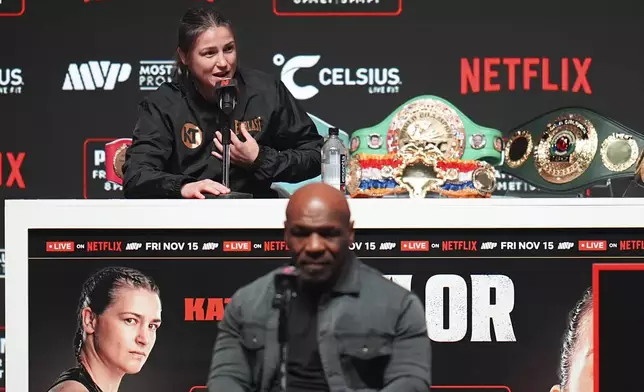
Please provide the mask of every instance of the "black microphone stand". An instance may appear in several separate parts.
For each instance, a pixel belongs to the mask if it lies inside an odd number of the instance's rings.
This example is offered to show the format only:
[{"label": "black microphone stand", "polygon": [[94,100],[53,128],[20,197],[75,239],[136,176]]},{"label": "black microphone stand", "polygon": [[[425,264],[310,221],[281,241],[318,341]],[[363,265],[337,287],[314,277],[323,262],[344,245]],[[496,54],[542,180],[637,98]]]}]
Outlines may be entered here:
[{"label": "black microphone stand", "polygon": [[273,300],[272,307],[279,310],[278,333],[278,342],[280,347],[279,364],[279,392],[285,392],[287,385],[287,379],[288,343],[288,323],[291,307],[291,299],[296,295],[293,290],[292,282],[287,278],[281,279],[276,276],[275,289],[275,295]]},{"label": "black microphone stand", "polygon": [[[232,115],[234,108],[234,103],[223,103],[222,108],[226,117],[226,122],[224,127],[221,131],[222,135],[222,145],[223,149],[222,158],[223,169],[222,174],[222,185],[230,189],[229,175],[230,169],[230,156],[231,130],[231,126],[234,122],[232,119]],[[237,192],[232,191],[226,194],[214,195],[213,196],[218,199],[252,199],[253,195],[249,193]]]}]

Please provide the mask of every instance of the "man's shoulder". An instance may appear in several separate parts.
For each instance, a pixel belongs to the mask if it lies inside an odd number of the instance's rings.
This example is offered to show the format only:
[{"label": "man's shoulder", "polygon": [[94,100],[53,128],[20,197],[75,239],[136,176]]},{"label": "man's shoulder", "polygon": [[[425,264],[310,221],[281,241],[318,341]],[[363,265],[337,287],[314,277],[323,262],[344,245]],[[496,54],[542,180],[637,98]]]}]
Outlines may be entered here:
[{"label": "man's shoulder", "polygon": [[372,292],[380,293],[383,297],[394,301],[398,301],[412,293],[395,282],[394,282],[384,276],[382,272],[361,262],[359,264],[361,284],[362,286]]},{"label": "man's shoulder", "polygon": [[237,289],[232,299],[240,305],[249,301],[255,301],[258,299],[263,299],[264,295],[269,289],[276,273],[281,269],[277,268],[262,276],[261,276]]}]

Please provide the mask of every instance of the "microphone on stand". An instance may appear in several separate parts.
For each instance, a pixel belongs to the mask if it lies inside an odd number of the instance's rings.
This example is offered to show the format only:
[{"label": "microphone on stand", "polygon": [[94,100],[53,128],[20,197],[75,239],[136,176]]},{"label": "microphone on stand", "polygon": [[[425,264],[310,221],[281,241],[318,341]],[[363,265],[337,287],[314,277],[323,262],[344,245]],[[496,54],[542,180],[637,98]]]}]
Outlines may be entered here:
[{"label": "microphone on stand", "polygon": [[292,294],[296,289],[298,273],[297,269],[291,265],[284,268],[274,276],[275,294],[273,301],[273,308],[279,309],[285,306],[291,298]]},{"label": "microphone on stand", "polygon": [[[230,171],[230,156],[231,128],[234,123],[232,119],[232,115],[237,104],[238,100],[238,87],[236,79],[225,79],[216,83],[215,90],[218,104],[220,108],[225,114],[226,118],[225,126],[220,131],[222,134],[222,143],[223,149],[222,156],[223,160],[222,181],[222,185],[230,189],[229,173]],[[229,194],[209,195],[209,197],[221,199],[221,198],[230,199],[246,199],[253,198],[252,194],[231,191]]]},{"label": "microphone on stand", "polygon": [[273,300],[272,307],[279,310],[278,338],[278,342],[280,346],[280,364],[279,368],[280,392],[285,392],[287,384],[287,371],[288,353],[289,349],[288,344],[288,327],[290,311],[290,302],[293,296],[297,286],[298,270],[292,266],[286,266],[274,276],[275,294]]}]

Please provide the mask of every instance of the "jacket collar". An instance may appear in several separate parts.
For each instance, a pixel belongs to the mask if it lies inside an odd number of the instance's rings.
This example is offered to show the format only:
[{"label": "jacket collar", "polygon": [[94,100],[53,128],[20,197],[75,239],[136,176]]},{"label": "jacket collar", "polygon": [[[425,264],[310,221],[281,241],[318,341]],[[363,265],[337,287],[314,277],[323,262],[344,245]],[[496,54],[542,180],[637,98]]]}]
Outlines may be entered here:
[{"label": "jacket collar", "polygon": [[249,103],[255,96],[259,95],[259,92],[253,85],[248,83],[247,70],[243,67],[238,66],[237,70],[234,77],[237,81],[239,86],[239,101],[234,111],[233,115],[235,119],[239,120],[243,120],[243,115],[246,111],[247,107]]},{"label": "jacket collar", "polygon": [[357,295],[360,291],[360,277],[361,263],[354,253],[350,252],[345,263],[343,270],[338,280],[335,284],[331,291],[334,293],[343,294],[350,294]]}]

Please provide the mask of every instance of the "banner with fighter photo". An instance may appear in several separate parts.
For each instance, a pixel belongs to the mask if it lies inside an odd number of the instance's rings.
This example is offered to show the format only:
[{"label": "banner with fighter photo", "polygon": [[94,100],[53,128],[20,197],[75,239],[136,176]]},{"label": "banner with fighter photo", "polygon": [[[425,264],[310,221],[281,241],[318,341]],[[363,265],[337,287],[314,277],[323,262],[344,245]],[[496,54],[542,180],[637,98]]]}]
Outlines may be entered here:
[{"label": "banner with fighter photo", "polygon": [[[636,269],[644,259],[644,238],[634,229],[565,229],[545,228],[539,229],[358,229],[352,248],[365,263],[378,269],[384,276],[418,295],[425,307],[428,333],[432,343],[432,390],[504,392],[592,391],[593,380],[598,383],[598,372],[593,372],[600,342],[593,339],[593,325],[619,331],[627,321],[605,310],[607,321],[596,314],[599,301],[592,288],[599,288],[599,268]],[[135,371],[123,379],[119,392],[144,391],[204,392],[219,321],[234,291],[278,267],[289,263],[290,257],[281,229],[197,230],[117,230],[43,229],[29,231],[28,288],[28,391],[45,391],[62,372],[74,366],[79,305],[83,284],[100,270],[109,267],[134,269],[153,279],[160,290],[161,317],[155,325],[156,337],[142,357],[130,358],[127,353],[134,341],[102,324],[112,357],[138,364]],[[615,294],[622,286],[637,288],[644,273],[628,272],[632,282],[621,278],[602,284],[602,309],[612,308],[625,298]],[[605,344],[608,359],[602,363],[602,386],[609,384],[622,353],[612,345]],[[247,346],[259,350],[276,330],[264,330]],[[621,339],[620,334],[611,332],[611,339]],[[611,391],[606,385],[601,391]]]}]

